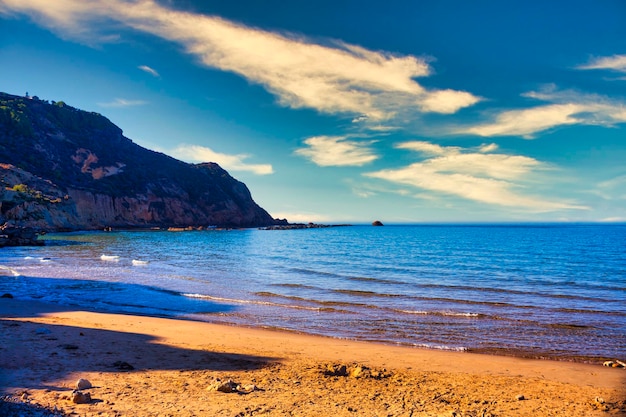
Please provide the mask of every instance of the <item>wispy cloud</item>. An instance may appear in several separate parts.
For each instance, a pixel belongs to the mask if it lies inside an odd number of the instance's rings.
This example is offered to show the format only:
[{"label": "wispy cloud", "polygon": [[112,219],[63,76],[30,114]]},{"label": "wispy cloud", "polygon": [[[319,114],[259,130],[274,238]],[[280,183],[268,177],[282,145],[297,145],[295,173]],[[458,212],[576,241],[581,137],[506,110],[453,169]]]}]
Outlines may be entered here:
[{"label": "wispy cloud", "polygon": [[305,157],[320,166],[362,166],[379,158],[368,146],[375,142],[371,141],[357,142],[359,141],[349,140],[347,136],[316,136],[306,139],[304,142],[307,147],[296,149],[295,154]]},{"label": "wispy cloud", "polygon": [[293,108],[311,108],[323,113],[353,116],[362,115],[361,122],[379,125],[383,121],[402,115],[432,112],[449,114],[476,103],[482,99],[468,92],[448,89],[429,89],[420,85],[414,78],[428,76],[432,72],[427,60],[418,57],[370,50],[339,41],[316,42],[300,36],[261,30],[216,17],[174,10],[152,1],[93,0],[87,3],[82,0],[49,1],[45,0],[2,0],[4,10],[28,14],[39,23],[65,36],[82,40],[89,37],[100,39],[104,34],[94,32],[94,22],[100,32],[111,26],[118,30],[120,25],[157,36],[179,44],[205,66],[235,73],[254,83],[260,84],[277,97],[281,105]]},{"label": "wispy cloud", "polygon": [[492,122],[484,123],[458,129],[453,133],[470,134],[487,137],[496,136],[521,136],[531,140],[536,133],[563,126],[572,125],[595,125],[609,127],[626,122],[626,102],[611,99],[600,95],[586,94],[570,90],[558,91],[552,84],[541,91],[529,92],[522,95],[526,97],[548,102],[549,104],[523,109],[507,110],[496,114]]},{"label": "wispy cloud", "polygon": [[273,168],[271,164],[249,164],[244,161],[251,156],[243,154],[233,155],[220,153],[206,147],[195,145],[181,145],[167,153],[177,158],[190,162],[213,162],[217,163],[226,170],[251,172],[257,175],[267,175],[273,173]]},{"label": "wispy cloud", "polygon": [[329,216],[315,213],[299,212],[272,212],[272,217],[279,219],[287,219],[291,223],[323,223],[328,222],[333,220]]},{"label": "wispy cloud", "polygon": [[423,190],[441,193],[492,205],[505,206],[532,212],[542,212],[569,209],[583,209],[587,208],[572,203],[549,200],[524,194],[526,177],[535,171],[548,169],[539,161],[525,156],[489,153],[497,149],[495,145],[488,144],[475,148],[446,147],[427,142],[416,141],[397,144],[397,148],[416,151],[425,156],[423,160],[399,169],[388,169],[363,174],[368,177],[382,179],[394,183],[408,185]]},{"label": "wispy cloud", "polygon": [[617,71],[626,73],[626,55],[613,55],[606,57],[597,57],[592,59],[586,64],[580,65],[575,68],[585,70],[599,70],[603,69]]},{"label": "wispy cloud", "polygon": [[160,74],[154,69],[146,65],[141,65],[137,68],[155,77],[160,77]]},{"label": "wispy cloud", "polygon": [[626,200],[626,174],[624,174],[601,182],[597,184],[597,188],[595,191],[596,194],[607,200]]},{"label": "wispy cloud", "polygon": [[149,103],[143,100],[132,100],[121,98],[117,98],[110,102],[101,102],[96,104],[102,107],[124,107],[141,106]]}]

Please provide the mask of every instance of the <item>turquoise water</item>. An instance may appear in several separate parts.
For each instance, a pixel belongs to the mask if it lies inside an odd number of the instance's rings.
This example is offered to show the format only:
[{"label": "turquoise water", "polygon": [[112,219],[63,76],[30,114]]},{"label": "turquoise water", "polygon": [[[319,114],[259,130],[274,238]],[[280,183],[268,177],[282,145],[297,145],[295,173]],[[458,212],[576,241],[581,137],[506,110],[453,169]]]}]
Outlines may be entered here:
[{"label": "turquoise water", "polygon": [[345,338],[432,348],[585,361],[626,358],[626,225],[435,225],[431,226],[360,226],[281,231],[247,230],[184,232],[145,231],[104,233],[100,232],[48,235],[46,247],[3,249],[0,253],[0,292],[11,292],[15,297],[36,299],[88,309],[169,316],[182,316],[205,321],[282,329]]}]

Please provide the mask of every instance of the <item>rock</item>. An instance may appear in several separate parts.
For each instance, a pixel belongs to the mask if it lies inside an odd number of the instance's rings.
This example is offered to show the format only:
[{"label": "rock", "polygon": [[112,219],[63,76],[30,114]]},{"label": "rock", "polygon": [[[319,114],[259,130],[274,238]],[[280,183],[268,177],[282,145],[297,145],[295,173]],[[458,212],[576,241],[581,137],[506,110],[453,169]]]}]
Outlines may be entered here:
[{"label": "rock", "polygon": [[516,398],[518,401],[522,401],[526,399],[524,395],[520,394],[521,395],[517,395]]},{"label": "rock", "polygon": [[216,381],[207,387],[207,390],[212,391],[216,391],[226,393],[230,393],[247,394],[260,389],[254,384],[242,385],[232,381],[231,379],[224,381],[217,379]]},{"label": "rock", "polygon": [[618,360],[614,360],[616,361],[605,361],[602,366],[617,368],[624,368],[626,367],[626,363],[622,362]]},{"label": "rock", "polygon": [[38,234],[36,230],[30,227],[22,227],[14,226],[8,223],[5,223],[0,226],[0,247],[9,246],[42,246],[45,242],[38,240]]},{"label": "rock", "polygon": [[14,298],[12,294],[8,293],[4,293],[0,298],[14,299],[12,298]]},{"label": "rock", "polygon": [[37,328],[35,331],[36,334],[43,335],[51,334],[51,332],[48,328],[44,327],[39,327],[41,328]]},{"label": "rock", "polygon": [[260,227],[287,223],[273,218],[267,212],[255,203],[248,188],[215,163],[190,164],[142,147],[123,135],[122,130],[102,115],[77,109],[67,105],[50,104],[0,92],[3,110],[2,114],[20,114],[20,130],[15,119],[0,116],[0,161],[10,161],[15,165],[0,162],[0,223],[10,220],[21,226],[29,226],[48,231],[132,228],[204,226],[235,227]]},{"label": "rock", "polygon": [[126,362],[122,361],[117,361],[111,365],[119,370],[134,370],[135,368],[133,366]]},{"label": "rock", "polygon": [[57,346],[59,347],[66,350],[76,350],[80,348],[76,345],[72,344],[62,344]]},{"label": "rock", "polygon": [[78,390],[82,390],[92,388],[92,385],[89,380],[80,378],[82,379],[80,379],[77,381],[76,386]]},{"label": "rock", "polygon": [[251,392],[259,390],[257,386],[253,384],[248,384],[250,385],[243,385],[245,386],[239,385],[236,388],[238,393],[245,394],[251,393]]},{"label": "rock", "polygon": [[348,373],[347,368],[345,365],[337,364],[328,364],[324,373],[327,376],[348,376]]},{"label": "rock", "polygon": [[373,222],[372,221],[372,226],[384,226],[384,225],[381,221],[377,220]]},{"label": "rock", "polygon": [[226,393],[238,392],[237,391],[238,384],[229,379],[229,380],[225,381],[217,380],[207,388],[210,391],[216,391]]},{"label": "rock", "polygon": [[72,393],[71,399],[73,403],[78,404],[87,404],[91,402],[91,394],[89,393],[83,393],[82,391],[78,390],[74,390]]}]

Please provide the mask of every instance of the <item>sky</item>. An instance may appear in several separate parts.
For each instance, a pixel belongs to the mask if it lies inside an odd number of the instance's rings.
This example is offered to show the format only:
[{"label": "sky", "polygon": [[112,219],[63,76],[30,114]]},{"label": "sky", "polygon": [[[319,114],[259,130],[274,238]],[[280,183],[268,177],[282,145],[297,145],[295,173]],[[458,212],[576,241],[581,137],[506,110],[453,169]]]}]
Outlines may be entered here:
[{"label": "sky", "polygon": [[274,217],[296,222],[337,223],[411,223],[534,222],[626,222],[626,2],[619,0],[518,1],[484,0],[293,1],[107,0],[0,0],[0,91],[58,101],[106,116],[137,144],[191,163],[216,162],[249,187],[255,201]]}]

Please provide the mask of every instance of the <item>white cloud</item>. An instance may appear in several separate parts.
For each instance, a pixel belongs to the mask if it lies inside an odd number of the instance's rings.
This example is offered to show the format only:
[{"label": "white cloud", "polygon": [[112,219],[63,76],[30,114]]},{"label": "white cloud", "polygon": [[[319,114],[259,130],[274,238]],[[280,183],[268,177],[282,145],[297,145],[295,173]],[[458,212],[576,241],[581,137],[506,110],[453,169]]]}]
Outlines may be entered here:
[{"label": "white cloud", "polygon": [[242,154],[234,155],[230,155],[216,152],[207,147],[192,145],[181,145],[168,153],[173,156],[180,159],[191,162],[216,162],[223,168],[230,171],[247,171],[259,175],[267,175],[273,173],[273,167],[269,164],[249,164],[244,161],[251,156]]},{"label": "white cloud", "polygon": [[132,100],[121,98],[117,98],[110,102],[102,102],[97,104],[102,107],[126,107],[139,106],[147,104],[149,102],[142,100]]},{"label": "white cloud", "polygon": [[317,43],[301,37],[248,27],[217,17],[197,14],[170,9],[151,0],[133,1],[111,0],[56,0],[3,0],[3,10],[28,14],[39,23],[65,36],[92,42],[102,39],[103,34],[94,32],[127,27],[148,33],[179,44],[205,66],[235,73],[254,83],[260,84],[277,97],[280,104],[294,108],[311,108],[323,113],[353,115],[363,115],[374,124],[397,116],[422,112],[452,113],[478,102],[480,98],[464,91],[425,89],[414,78],[430,75],[431,70],[426,60],[413,56],[373,51],[338,41],[330,41],[325,44]]},{"label": "white cloud", "polygon": [[626,103],[601,96],[592,94],[584,94],[574,91],[558,91],[551,85],[542,91],[525,93],[523,96],[552,103],[525,109],[503,111],[496,115],[494,121],[458,129],[453,133],[470,134],[487,137],[496,136],[521,136],[531,140],[536,133],[562,126],[573,125],[595,125],[609,127],[622,123],[626,123]]},{"label": "white cloud", "polygon": [[599,57],[592,59],[589,63],[576,67],[577,69],[586,70],[601,69],[605,69],[612,70],[620,72],[626,72],[626,55],[613,55],[606,57]]},{"label": "white cloud", "polygon": [[141,65],[137,68],[155,77],[160,77],[160,74],[154,69],[146,65]]},{"label": "white cloud", "polygon": [[309,138],[304,141],[307,147],[295,150],[295,154],[305,157],[320,166],[361,166],[377,159],[378,158],[368,146],[373,143],[372,141],[360,142],[350,140],[345,136],[318,136]]},{"label": "white cloud", "polygon": [[413,150],[428,156],[423,160],[399,169],[389,169],[363,174],[368,177],[382,179],[394,183],[412,186],[421,189],[455,196],[483,203],[517,208],[533,212],[541,212],[568,209],[586,209],[584,207],[566,202],[553,201],[529,195],[524,193],[526,177],[535,171],[547,169],[542,163],[532,158],[514,155],[486,153],[497,148],[490,145],[482,145],[477,148],[444,147],[432,143],[415,141],[398,144],[396,148]]},{"label": "white cloud", "polygon": [[279,219],[287,219],[291,223],[324,223],[328,222],[332,220],[329,216],[314,213],[292,212],[273,212],[272,217]]},{"label": "white cloud", "polygon": [[622,217],[617,216],[613,217],[609,217],[598,220],[601,222],[614,223],[621,223],[626,222],[626,217]]},{"label": "white cloud", "polygon": [[460,130],[459,133],[464,133],[487,137],[494,136],[521,136],[527,138],[532,138],[535,133],[549,129],[557,126],[577,124],[581,122],[574,115],[584,111],[584,107],[573,104],[555,104],[526,109],[505,111],[497,115],[494,122],[490,123],[481,124],[465,129]]},{"label": "white cloud", "polygon": [[415,103],[425,112],[432,112],[446,114],[453,114],[463,108],[471,106],[481,101],[481,98],[466,92],[447,89],[448,90],[443,90],[435,91],[424,94],[422,98]]},{"label": "white cloud", "polygon": [[600,182],[597,186],[595,193],[603,198],[607,200],[626,200],[626,173],[625,175],[621,175],[605,181]]}]

